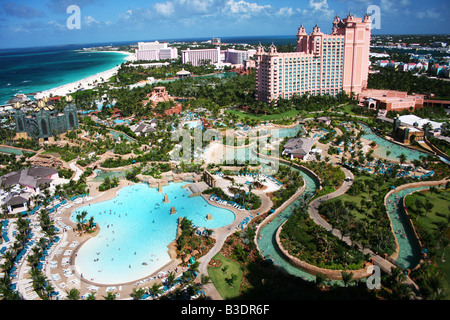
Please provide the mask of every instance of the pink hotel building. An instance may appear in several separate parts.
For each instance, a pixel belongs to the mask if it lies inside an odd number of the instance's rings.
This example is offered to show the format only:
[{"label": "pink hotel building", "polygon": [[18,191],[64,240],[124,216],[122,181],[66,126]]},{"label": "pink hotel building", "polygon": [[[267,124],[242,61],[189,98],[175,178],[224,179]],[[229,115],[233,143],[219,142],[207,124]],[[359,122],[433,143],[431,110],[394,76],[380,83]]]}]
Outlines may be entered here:
[{"label": "pink hotel building", "polygon": [[359,94],[367,85],[369,61],[371,24],[370,16],[366,14],[363,18],[356,18],[350,14],[342,20],[336,16],[334,20],[331,34],[323,34],[317,24],[308,36],[303,25],[299,27],[297,35],[297,52],[278,53],[275,46],[271,46],[268,53],[264,52],[263,46],[259,46],[255,55],[256,69],[256,99],[269,103],[280,98],[288,99],[295,95],[301,95],[308,92],[312,95],[328,94],[335,95],[343,90],[348,93]]}]

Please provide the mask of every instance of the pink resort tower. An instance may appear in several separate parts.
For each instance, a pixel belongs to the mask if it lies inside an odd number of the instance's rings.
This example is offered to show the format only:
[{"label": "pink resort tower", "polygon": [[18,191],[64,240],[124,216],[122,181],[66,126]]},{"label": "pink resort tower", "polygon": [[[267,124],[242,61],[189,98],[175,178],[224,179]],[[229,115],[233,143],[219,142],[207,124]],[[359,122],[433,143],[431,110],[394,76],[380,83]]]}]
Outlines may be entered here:
[{"label": "pink resort tower", "polygon": [[260,44],[255,55],[256,69],[256,99],[269,103],[280,98],[288,99],[295,95],[301,95],[308,92],[312,95],[330,94],[335,95],[342,91],[358,94],[367,86],[370,47],[371,25],[370,16],[366,14],[363,18],[357,18],[350,14],[344,19],[335,16],[331,34],[323,34],[317,24],[313,29],[312,33],[308,35],[302,25],[298,28],[297,37],[297,47],[296,52],[278,53],[274,44],[270,48],[266,53]]}]

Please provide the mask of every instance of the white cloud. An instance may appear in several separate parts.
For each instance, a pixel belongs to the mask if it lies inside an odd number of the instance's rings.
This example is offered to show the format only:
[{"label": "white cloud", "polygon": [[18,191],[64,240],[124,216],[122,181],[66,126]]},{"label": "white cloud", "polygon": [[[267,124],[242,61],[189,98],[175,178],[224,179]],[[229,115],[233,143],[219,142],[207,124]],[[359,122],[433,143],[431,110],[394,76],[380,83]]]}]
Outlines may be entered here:
[{"label": "white cloud", "polygon": [[165,3],[155,3],[153,7],[157,13],[165,17],[167,17],[171,16],[174,12],[175,11],[173,2],[168,1]]},{"label": "white cloud", "polygon": [[396,14],[400,11],[402,11],[411,4],[410,0],[381,0],[380,3],[381,14]]},{"label": "white cloud", "polygon": [[333,9],[329,9],[329,4],[328,6],[327,0],[310,0],[309,3],[309,7],[312,8],[312,13],[317,16],[319,14],[324,18],[328,19],[333,17],[334,15],[334,11]]},{"label": "white cloud", "polygon": [[228,0],[222,10],[224,14],[237,16],[241,18],[248,18],[254,15],[259,15],[268,12],[273,8],[269,5],[259,5],[256,3],[247,2],[243,0],[236,1],[234,0]]},{"label": "white cloud", "polygon": [[95,25],[93,24],[98,25],[100,22],[96,20],[96,19],[91,16],[85,16],[84,19],[83,23],[88,26]]},{"label": "white cloud", "polygon": [[276,14],[277,16],[287,18],[291,17],[294,13],[294,10],[290,7],[282,7],[284,8],[280,8]]},{"label": "white cloud", "polygon": [[419,11],[416,13],[416,17],[420,19],[427,18],[435,19],[439,19],[441,18],[441,14],[440,12],[435,10],[436,9],[428,9],[425,11]]}]

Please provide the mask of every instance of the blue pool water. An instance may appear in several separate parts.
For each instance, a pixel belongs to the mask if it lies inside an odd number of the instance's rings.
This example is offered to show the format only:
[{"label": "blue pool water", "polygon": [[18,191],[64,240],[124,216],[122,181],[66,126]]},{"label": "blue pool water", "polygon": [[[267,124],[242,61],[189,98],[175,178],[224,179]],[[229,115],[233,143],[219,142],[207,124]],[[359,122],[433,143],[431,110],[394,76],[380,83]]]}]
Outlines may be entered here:
[{"label": "blue pool water", "polygon": [[[256,147],[256,143],[250,146],[235,148],[224,146],[224,152],[222,160],[221,158],[221,163],[226,164],[231,164],[235,162],[241,164],[248,160],[250,164],[264,163],[269,161],[262,160],[251,151]],[[258,133],[259,137],[262,137],[260,140],[263,143],[274,146],[278,148],[278,154],[281,154],[279,144],[275,144],[274,141],[287,137],[295,137],[301,129],[302,125],[300,124],[293,127],[289,128],[274,127],[267,130],[260,130]],[[261,136],[270,135],[270,141],[265,137]],[[261,148],[258,152],[262,152]],[[255,139],[256,142],[256,138],[251,138]]]},{"label": "blue pool water", "polygon": [[[158,193],[157,188],[150,188],[145,184],[138,184],[122,188],[114,199],[82,207],[72,213],[71,220],[76,221],[76,215],[84,211],[88,211],[87,220],[92,216],[100,228],[99,234],[82,245],[77,254],[75,264],[78,272],[85,278],[94,282],[104,284],[114,284],[130,282],[146,277],[169,262],[168,246],[176,237],[177,223],[178,217],[187,217],[197,226],[212,229],[222,227],[232,223],[235,219],[234,213],[229,210],[215,207],[209,204],[201,197],[195,197],[189,198],[190,191],[181,187],[187,183],[172,183],[167,186],[163,187],[163,193]],[[164,194],[168,195],[170,203],[163,203]],[[213,220],[205,220],[208,213],[212,214]],[[177,214],[170,214],[171,207],[175,207]]]},{"label": "blue pool water", "polygon": [[386,207],[390,218],[392,222],[392,227],[393,227],[395,236],[399,244],[399,254],[396,261],[399,266],[404,269],[413,269],[419,262],[421,258],[421,248],[416,240],[414,232],[408,223],[406,215],[404,211],[396,201],[397,197],[401,203],[405,195],[415,191],[430,188],[427,186],[422,187],[410,188],[401,190],[398,192],[393,193],[388,197]]},{"label": "blue pool water", "polygon": [[286,207],[283,211],[279,213],[275,219],[271,223],[267,224],[261,229],[259,235],[262,237],[257,241],[259,249],[266,259],[271,259],[274,264],[286,272],[304,279],[305,280],[314,281],[316,277],[303,270],[292,265],[281,255],[277,249],[277,244],[275,239],[275,235],[279,227],[291,216],[294,211],[295,207],[301,203],[301,201],[306,201],[314,195],[317,188],[316,182],[308,175],[302,171],[300,172],[306,184],[306,189],[302,195],[290,205]]},{"label": "blue pool water", "polygon": [[[364,124],[361,125],[365,133],[361,136],[364,138],[371,141],[375,141],[379,146],[374,151],[374,155],[388,160],[395,161],[399,161],[398,156],[403,153],[404,153],[408,162],[410,162],[413,160],[420,160],[420,156],[427,156],[427,153],[416,150],[411,149],[397,144],[382,138],[372,131],[371,128]],[[391,151],[389,155],[387,155],[387,151]]]}]

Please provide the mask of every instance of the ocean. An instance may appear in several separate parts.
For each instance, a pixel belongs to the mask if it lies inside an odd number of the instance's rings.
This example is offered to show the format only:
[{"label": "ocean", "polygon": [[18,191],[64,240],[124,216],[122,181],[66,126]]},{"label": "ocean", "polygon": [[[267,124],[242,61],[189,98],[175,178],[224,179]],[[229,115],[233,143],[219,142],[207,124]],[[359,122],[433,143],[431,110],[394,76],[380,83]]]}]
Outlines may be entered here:
[{"label": "ocean", "polygon": [[[0,49],[0,105],[6,104],[17,93],[26,94],[32,99],[32,93],[39,92],[77,81],[112,68],[124,62],[126,56],[120,53],[109,52],[105,53],[82,51],[86,48],[110,45],[115,46],[137,44],[138,41],[84,44],[76,45],[67,45],[32,48],[8,49]],[[225,43],[270,44],[283,45],[295,43],[295,36],[260,36],[238,37],[222,37],[221,41]],[[189,39],[160,39],[159,41],[173,42],[178,41],[202,41],[211,40],[211,38],[193,38]],[[153,40],[141,40],[145,41],[155,41]]]},{"label": "ocean", "polygon": [[49,89],[80,80],[93,75],[110,69],[124,62],[126,55],[114,52],[103,53],[82,51],[82,46],[62,46],[58,47],[29,48],[21,49],[7,49],[0,50],[0,105],[5,103],[17,93],[28,94],[31,99],[33,93]]}]

